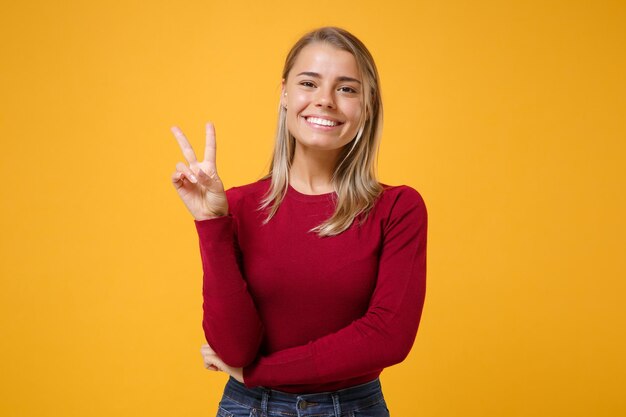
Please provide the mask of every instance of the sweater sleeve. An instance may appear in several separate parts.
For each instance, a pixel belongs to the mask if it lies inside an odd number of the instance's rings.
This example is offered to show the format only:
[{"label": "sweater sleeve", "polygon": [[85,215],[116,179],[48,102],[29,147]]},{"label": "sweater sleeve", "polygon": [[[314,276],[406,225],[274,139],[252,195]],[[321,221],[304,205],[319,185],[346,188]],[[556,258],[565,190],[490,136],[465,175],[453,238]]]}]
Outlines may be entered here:
[{"label": "sweater sleeve", "polygon": [[248,387],[263,386],[327,383],[360,376],[375,372],[404,360],[413,345],[421,316],[425,294],[427,226],[427,211],[421,195],[411,188],[402,187],[395,200],[385,227],[376,285],[367,311],[362,317],[336,332],[302,345],[258,357],[256,361],[244,368],[244,382]]},{"label": "sweater sleeve", "polygon": [[206,339],[219,357],[229,366],[242,367],[251,363],[257,355],[264,331],[262,323],[241,271],[236,235],[235,219],[229,215],[222,217],[194,222],[198,233],[203,272],[203,328]]}]

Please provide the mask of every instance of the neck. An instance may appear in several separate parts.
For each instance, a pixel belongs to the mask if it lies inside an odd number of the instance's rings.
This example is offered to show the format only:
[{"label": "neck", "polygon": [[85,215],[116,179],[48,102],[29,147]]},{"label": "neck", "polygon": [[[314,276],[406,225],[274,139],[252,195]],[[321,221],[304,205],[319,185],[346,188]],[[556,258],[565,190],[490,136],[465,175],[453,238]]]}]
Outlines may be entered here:
[{"label": "neck", "polygon": [[323,151],[306,148],[296,145],[293,159],[289,174],[289,182],[292,187],[303,194],[322,194],[334,191],[332,181],[332,177],[341,150]]}]

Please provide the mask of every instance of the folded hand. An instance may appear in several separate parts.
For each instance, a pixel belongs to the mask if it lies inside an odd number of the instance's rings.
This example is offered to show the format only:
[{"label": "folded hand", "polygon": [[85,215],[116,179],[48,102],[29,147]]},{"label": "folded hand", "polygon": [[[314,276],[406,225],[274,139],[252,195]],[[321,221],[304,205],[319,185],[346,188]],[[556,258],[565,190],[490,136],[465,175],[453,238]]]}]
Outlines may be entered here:
[{"label": "folded hand", "polygon": [[217,355],[213,349],[208,344],[204,344],[201,348],[201,353],[203,357],[205,368],[216,371],[220,371],[224,372],[228,374],[238,381],[243,383],[243,368],[236,368],[226,365]]}]

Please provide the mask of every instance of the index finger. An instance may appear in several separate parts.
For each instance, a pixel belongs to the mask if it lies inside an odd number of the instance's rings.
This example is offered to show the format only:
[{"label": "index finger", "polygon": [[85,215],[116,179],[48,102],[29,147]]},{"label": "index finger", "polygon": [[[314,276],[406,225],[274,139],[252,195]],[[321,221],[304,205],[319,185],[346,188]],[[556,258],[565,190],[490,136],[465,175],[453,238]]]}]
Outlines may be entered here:
[{"label": "index finger", "polygon": [[179,145],[186,160],[190,163],[197,162],[196,156],[194,151],[187,139],[180,129],[176,126],[172,126],[171,130],[175,137]]},{"label": "index finger", "polygon": [[205,148],[204,161],[212,163],[215,167],[216,157],[216,147],[215,130],[214,126],[212,122],[208,122],[206,125],[206,144]]}]

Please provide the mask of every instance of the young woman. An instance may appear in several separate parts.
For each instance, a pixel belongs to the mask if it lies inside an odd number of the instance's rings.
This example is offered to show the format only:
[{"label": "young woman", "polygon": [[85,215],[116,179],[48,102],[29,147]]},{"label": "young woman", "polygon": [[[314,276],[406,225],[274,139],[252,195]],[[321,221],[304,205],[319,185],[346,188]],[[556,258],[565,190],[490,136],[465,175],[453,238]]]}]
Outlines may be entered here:
[{"label": "young woman", "polygon": [[325,27],[306,34],[291,48],[284,65],[275,149],[269,175],[256,182],[225,191],[215,166],[215,134],[212,124],[207,124],[205,158],[200,162],[179,127],[171,128],[189,164],[179,163],[171,181],[194,218],[199,237],[203,271],[203,327],[208,344],[201,348],[206,368],[230,374],[218,412],[222,416],[281,415],[356,416],[389,416],[378,377],[384,368],[403,361],[412,347],[420,320],[425,292],[427,212],[420,194],[409,186],[387,186],[376,181],[375,164],[382,123],[382,106],[378,75],[372,56],[358,39],[341,28]]}]

